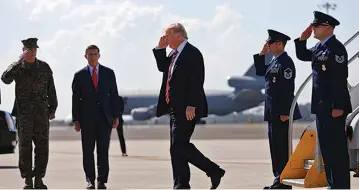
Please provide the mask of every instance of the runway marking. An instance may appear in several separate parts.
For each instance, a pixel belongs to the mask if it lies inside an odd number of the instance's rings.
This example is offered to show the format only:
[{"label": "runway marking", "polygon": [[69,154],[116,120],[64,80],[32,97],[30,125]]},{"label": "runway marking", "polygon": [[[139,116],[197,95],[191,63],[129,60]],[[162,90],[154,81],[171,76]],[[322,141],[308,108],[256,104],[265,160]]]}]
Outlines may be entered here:
[{"label": "runway marking", "polygon": [[[155,161],[171,161],[170,158],[168,158],[157,156],[132,156],[124,157],[121,155],[109,155],[110,158],[118,158],[134,160],[138,160]],[[222,164],[227,164],[246,165],[271,165],[271,163],[269,162],[260,162],[242,161],[230,161],[220,160],[216,160],[217,163]],[[50,153],[58,154],[75,155],[82,156],[82,153],[65,152],[61,152],[57,151],[56,152],[52,152]]]}]

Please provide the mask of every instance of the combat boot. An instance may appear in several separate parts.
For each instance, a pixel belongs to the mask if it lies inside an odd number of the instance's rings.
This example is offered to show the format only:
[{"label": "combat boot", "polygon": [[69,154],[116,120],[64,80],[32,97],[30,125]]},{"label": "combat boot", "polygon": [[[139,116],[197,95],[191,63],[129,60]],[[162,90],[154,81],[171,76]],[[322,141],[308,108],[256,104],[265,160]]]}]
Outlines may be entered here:
[{"label": "combat boot", "polygon": [[27,178],[25,178],[25,187],[24,185],[23,189],[33,189],[33,181],[31,177]]},{"label": "combat boot", "polygon": [[47,187],[43,182],[42,178],[36,178],[35,176],[35,183],[34,188],[37,189],[47,189]]}]

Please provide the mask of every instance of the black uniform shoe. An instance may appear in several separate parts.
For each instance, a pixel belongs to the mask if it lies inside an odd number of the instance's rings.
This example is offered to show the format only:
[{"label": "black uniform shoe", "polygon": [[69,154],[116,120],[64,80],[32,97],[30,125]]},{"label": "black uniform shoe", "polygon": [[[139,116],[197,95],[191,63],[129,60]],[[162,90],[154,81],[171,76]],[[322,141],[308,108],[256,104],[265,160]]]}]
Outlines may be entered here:
[{"label": "black uniform shoe", "polygon": [[33,186],[33,182],[32,178],[26,178],[25,180],[25,184],[23,188],[24,189],[33,189],[34,187]]},{"label": "black uniform shoe", "polygon": [[95,187],[94,182],[88,182],[86,189],[95,189]]},{"label": "black uniform shoe", "polygon": [[34,188],[37,189],[47,189],[47,187],[43,182],[42,178],[36,178],[35,176],[35,181]]},{"label": "black uniform shoe", "polygon": [[107,189],[106,185],[104,184],[106,183],[98,182],[97,190],[98,189]]},{"label": "black uniform shoe", "polygon": [[285,185],[280,183],[281,184],[277,184],[269,186],[265,186],[264,189],[292,189],[292,186]]}]

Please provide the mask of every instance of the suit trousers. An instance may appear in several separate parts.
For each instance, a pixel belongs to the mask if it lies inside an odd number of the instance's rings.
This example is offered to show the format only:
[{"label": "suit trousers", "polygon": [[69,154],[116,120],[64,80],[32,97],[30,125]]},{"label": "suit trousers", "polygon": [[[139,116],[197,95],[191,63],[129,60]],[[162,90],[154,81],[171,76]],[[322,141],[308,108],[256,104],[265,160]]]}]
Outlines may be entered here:
[{"label": "suit trousers", "polygon": [[86,177],[86,182],[94,182],[96,177],[95,171],[94,152],[95,146],[96,144],[98,173],[97,181],[107,183],[108,179],[109,171],[109,160],[108,156],[109,152],[109,148],[112,126],[107,122],[106,118],[103,114],[99,114],[99,118],[98,122],[92,123],[93,124],[87,123],[84,127],[80,122],[81,128],[81,134],[83,157],[83,165]]},{"label": "suit trousers", "polygon": [[122,153],[126,153],[126,146],[123,130],[123,121],[121,122],[120,120],[120,123],[117,128],[117,132],[121,148]]},{"label": "suit trousers", "polygon": [[215,173],[219,170],[219,166],[206,157],[197,149],[195,145],[190,142],[190,139],[194,131],[195,126],[198,119],[196,119],[189,121],[184,117],[176,116],[175,112],[170,108],[170,128],[171,126],[170,135],[170,142],[171,140],[170,149],[171,161],[173,173],[174,188],[190,188],[189,182],[190,180],[190,169],[188,163],[192,164],[207,174],[208,177]]},{"label": "suit trousers", "polygon": [[345,132],[345,128],[346,114],[335,118],[331,116],[332,108],[323,104],[319,104],[317,107],[316,116],[316,120],[318,137],[324,163],[328,184],[331,189],[350,189],[350,171],[349,158],[347,144],[347,140]]},{"label": "suit trousers", "polygon": [[275,178],[273,184],[274,185],[279,185],[280,183],[280,176],[287,163],[289,159],[288,146],[288,134],[289,120],[282,122],[279,117],[277,117],[272,119],[268,123],[268,136],[270,148],[270,152],[272,164],[272,168],[273,174]]}]

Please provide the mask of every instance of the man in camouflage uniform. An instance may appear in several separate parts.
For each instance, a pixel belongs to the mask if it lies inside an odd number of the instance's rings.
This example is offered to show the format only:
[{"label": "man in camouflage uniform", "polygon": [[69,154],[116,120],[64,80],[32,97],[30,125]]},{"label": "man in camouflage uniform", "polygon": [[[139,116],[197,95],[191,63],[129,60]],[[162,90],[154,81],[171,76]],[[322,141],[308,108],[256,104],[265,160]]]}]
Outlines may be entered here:
[{"label": "man in camouflage uniform", "polygon": [[[44,185],[42,179],[45,175],[48,162],[49,150],[49,120],[55,119],[55,114],[58,104],[52,71],[49,65],[45,62],[37,59],[36,54],[38,46],[37,43],[38,39],[34,38],[30,38],[22,40],[23,46],[23,52],[18,61],[10,65],[8,69],[3,74],[1,78],[5,84],[10,84],[15,80],[15,102],[12,115],[16,117],[16,124],[18,129],[19,141],[19,167],[22,178],[25,178],[25,184],[24,189],[47,189],[46,185]],[[32,141],[34,142],[35,164],[34,170],[32,170]],[[35,176],[35,183],[31,180]]]}]

